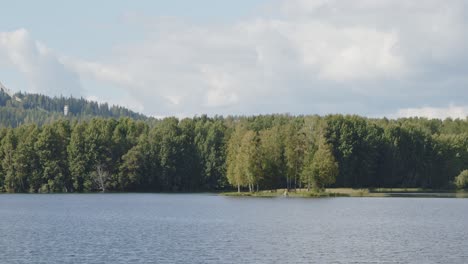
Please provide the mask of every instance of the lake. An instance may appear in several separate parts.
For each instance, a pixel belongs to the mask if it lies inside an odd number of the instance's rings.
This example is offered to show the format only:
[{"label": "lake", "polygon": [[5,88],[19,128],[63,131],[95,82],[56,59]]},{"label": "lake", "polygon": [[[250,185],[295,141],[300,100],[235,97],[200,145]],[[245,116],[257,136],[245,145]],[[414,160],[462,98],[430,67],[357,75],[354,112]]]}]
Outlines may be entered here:
[{"label": "lake", "polygon": [[468,199],[438,198],[323,198],[318,199],[225,197],[212,194],[45,194],[41,195],[25,194],[2,194],[0,198],[0,263],[468,263]]}]

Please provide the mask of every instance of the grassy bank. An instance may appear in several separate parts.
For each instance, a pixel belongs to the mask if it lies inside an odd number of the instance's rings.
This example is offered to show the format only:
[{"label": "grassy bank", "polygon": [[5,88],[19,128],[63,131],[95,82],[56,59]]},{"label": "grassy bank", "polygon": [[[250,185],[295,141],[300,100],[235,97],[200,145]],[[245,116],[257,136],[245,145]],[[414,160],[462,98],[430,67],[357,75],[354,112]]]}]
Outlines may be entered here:
[{"label": "grassy bank", "polygon": [[317,191],[308,191],[304,189],[291,190],[287,192],[283,189],[279,189],[275,190],[270,190],[255,192],[226,192],[219,194],[225,196],[250,197],[301,197],[308,198],[331,197],[342,197],[363,196],[364,192],[358,191],[351,191],[352,189],[347,190],[343,189],[336,191],[332,189],[327,189],[324,191],[319,192]]},{"label": "grassy bank", "polygon": [[308,191],[304,189],[291,190],[287,192],[283,189],[261,191],[257,192],[226,192],[219,194],[225,196],[248,197],[302,197],[306,198],[333,197],[445,197],[468,198],[468,191],[443,190],[439,190],[416,188],[391,188],[369,189],[336,188],[328,188],[321,192],[313,191]]}]

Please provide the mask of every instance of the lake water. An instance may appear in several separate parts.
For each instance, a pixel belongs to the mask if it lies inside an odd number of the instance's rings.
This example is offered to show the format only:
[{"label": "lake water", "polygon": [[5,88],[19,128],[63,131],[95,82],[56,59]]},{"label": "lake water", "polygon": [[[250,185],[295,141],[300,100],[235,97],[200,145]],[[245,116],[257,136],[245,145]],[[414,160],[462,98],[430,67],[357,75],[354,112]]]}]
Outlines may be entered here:
[{"label": "lake water", "polygon": [[0,195],[0,263],[468,263],[468,199],[434,198],[326,198],[322,199],[225,197],[213,195],[195,194],[84,194],[8,195]]}]

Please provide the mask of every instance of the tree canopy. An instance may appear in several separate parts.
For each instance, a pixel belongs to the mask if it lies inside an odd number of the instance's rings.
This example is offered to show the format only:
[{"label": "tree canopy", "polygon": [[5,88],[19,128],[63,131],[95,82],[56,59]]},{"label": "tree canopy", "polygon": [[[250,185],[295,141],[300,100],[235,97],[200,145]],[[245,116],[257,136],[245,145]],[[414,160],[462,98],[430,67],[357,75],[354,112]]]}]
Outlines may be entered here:
[{"label": "tree canopy", "polygon": [[112,118],[70,119],[62,117],[53,122],[41,124],[25,124],[14,127],[0,128],[0,190],[6,192],[43,192],[146,191],[182,192],[223,190],[232,188],[251,191],[277,189],[341,187],[364,188],[416,187],[423,188],[451,188],[454,183],[461,188],[466,188],[466,172],[461,172],[468,169],[468,119],[431,120],[422,118],[414,118],[393,120],[383,119],[370,119],[357,116],[332,115],[324,116],[263,115],[247,117],[210,117],[204,116],[182,119],[168,118],[155,122],[124,117],[118,119]]}]

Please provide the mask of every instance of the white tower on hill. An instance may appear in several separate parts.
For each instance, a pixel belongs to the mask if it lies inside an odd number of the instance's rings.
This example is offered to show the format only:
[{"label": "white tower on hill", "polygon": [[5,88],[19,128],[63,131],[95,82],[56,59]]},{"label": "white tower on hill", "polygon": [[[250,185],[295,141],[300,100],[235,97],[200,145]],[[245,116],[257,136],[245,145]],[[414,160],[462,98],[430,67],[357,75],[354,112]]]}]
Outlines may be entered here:
[{"label": "white tower on hill", "polygon": [[67,116],[69,112],[69,107],[70,106],[66,105],[64,107],[64,116]]}]

